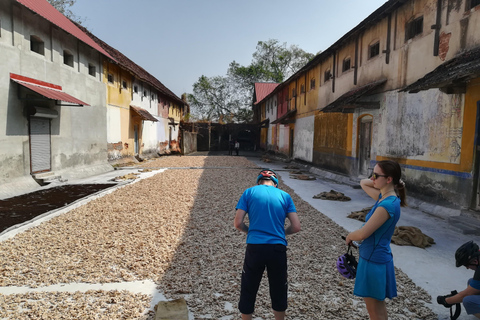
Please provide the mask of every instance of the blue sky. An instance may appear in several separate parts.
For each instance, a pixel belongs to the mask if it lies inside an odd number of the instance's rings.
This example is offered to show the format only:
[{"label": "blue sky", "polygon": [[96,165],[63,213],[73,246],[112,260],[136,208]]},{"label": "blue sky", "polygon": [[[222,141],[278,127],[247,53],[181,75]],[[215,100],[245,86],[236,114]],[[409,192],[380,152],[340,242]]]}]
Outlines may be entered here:
[{"label": "blue sky", "polygon": [[76,4],[71,7],[72,12],[84,19],[84,25],[95,35],[124,54],[158,79],[178,96],[185,92],[193,92],[192,86],[202,74],[209,77],[226,74],[230,62],[234,60],[243,65],[250,63],[258,41],[276,39],[289,45],[296,45],[308,52],[315,54],[327,48],[383,4],[387,0],[295,0],[114,0],[76,0]]}]

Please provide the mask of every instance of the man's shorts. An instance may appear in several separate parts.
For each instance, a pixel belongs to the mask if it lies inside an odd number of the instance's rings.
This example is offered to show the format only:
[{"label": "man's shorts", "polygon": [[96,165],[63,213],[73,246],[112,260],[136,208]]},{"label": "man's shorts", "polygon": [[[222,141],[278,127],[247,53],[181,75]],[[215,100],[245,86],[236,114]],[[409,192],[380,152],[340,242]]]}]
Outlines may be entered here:
[{"label": "man's shorts", "polygon": [[287,310],[287,293],[288,289],[287,278],[287,265],[286,246],[279,244],[247,244],[241,282],[241,292],[239,305],[239,309],[242,314],[253,314],[256,297],[265,268],[266,268],[268,277],[270,294],[273,310],[281,312]]},{"label": "man's shorts", "polygon": [[[476,314],[480,313],[480,295],[471,295],[464,297],[464,298],[462,302],[467,314]],[[470,287],[470,282],[474,279],[469,279],[467,283]]]}]

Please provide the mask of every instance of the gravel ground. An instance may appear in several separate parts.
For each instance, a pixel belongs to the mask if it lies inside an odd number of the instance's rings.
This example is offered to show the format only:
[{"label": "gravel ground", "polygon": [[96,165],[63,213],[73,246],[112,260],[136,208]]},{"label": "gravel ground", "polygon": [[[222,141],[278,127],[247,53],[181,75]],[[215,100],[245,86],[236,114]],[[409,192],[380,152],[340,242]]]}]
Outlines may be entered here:
[{"label": "gravel ground", "polygon": [[[126,186],[28,230],[0,244],[0,286],[23,286],[36,287],[73,282],[104,283],[151,279],[168,298],[184,297],[195,318],[238,319],[237,303],[246,236],[233,228],[234,208],[242,192],[253,184],[256,172],[251,169],[256,165],[241,157],[166,157],[142,163],[142,167],[150,168],[171,167],[208,167],[212,169],[180,169],[170,170]],[[353,281],[342,278],[335,269],[335,260],[346,249],[340,236],[346,234],[345,230],[302,200],[289,187],[280,187],[291,194],[298,210],[303,230],[299,233],[288,237],[289,279],[290,290],[288,316],[292,319],[365,319],[367,315],[364,303],[353,295]],[[149,299],[143,295],[114,291],[94,291],[80,294],[47,293],[0,295],[0,318],[18,319],[23,318],[54,319],[73,319],[72,312],[82,312],[82,319],[152,319],[153,315],[143,313],[149,305]],[[438,319],[423,302],[432,299],[425,291],[417,286],[401,271],[397,270],[398,297],[387,303],[391,319]],[[264,319],[271,319],[267,282],[263,281],[260,289],[255,315]],[[232,167],[226,170],[217,167]]]}]

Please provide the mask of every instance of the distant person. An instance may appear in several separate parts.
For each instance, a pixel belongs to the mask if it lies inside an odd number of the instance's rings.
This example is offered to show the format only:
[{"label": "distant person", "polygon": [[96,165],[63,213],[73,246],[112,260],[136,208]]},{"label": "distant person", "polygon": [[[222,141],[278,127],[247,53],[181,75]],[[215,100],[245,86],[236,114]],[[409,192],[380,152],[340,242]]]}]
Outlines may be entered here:
[{"label": "distant person", "polygon": [[378,161],[374,168],[371,178],[361,180],[360,184],[363,190],[376,202],[366,217],[366,221],[362,228],[350,233],[346,238],[346,245],[354,245],[351,241],[362,241],[359,246],[359,262],[357,268],[354,295],[364,298],[370,319],[383,320],[388,319],[385,298],[391,299],[397,296],[395,273],[390,244],[395,227],[400,217],[400,207],[406,206],[406,194],[405,185],[401,178],[401,167],[397,162],[389,160]]},{"label": "distant person", "polygon": [[235,144],[234,140],[232,138],[229,142],[229,147],[228,152],[229,150],[229,155],[233,155],[233,151]]},{"label": "distant person", "polygon": [[237,157],[239,155],[239,151],[240,145],[238,141],[236,139],[235,144],[234,146]]},{"label": "distant person", "polygon": [[457,267],[463,266],[467,268],[475,271],[473,277],[467,281],[467,288],[459,293],[443,296],[437,296],[437,302],[443,305],[447,308],[452,308],[455,304],[462,303],[467,313],[468,314],[480,318],[480,270],[479,266],[480,258],[479,246],[471,240],[458,248],[455,254],[456,266]]},{"label": "distant person", "polygon": [[[278,188],[278,179],[276,173],[269,169],[263,169],[256,178],[257,185],[244,191],[236,207],[236,213],[234,221],[235,228],[247,234],[247,244],[242,272],[240,300],[238,306],[242,316],[242,320],[251,320],[253,315],[256,297],[265,267],[267,271],[273,312],[276,320],[284,320],[287,307],[287,243],[285,235],[299,232],[301,228],[295,206],[290,195]],[[248,227],[243,221],[248,213],[249,223]],[[285,229],[285,219],[290,220],[290,225]]]}]

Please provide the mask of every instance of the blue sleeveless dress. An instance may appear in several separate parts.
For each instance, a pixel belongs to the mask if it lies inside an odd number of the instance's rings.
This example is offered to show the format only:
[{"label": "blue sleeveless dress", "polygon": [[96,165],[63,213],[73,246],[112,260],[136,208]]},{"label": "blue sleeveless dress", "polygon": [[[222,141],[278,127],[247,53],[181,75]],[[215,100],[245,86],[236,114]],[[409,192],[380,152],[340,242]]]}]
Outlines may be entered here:
[{"label": "blue sleeveless dress", "polygon": [[374,298],[383,302],[387,296],[390,299],[397,296],[395,273],[393,262],[393,257],[390,246],[391,239],[396,225],[400,217],[400,199],[395,196],[386,197],[382,202],[377,201],[365,218],[367,222],[379,206],[385,208],[389,215],[389,219],[369,237],[362,242],[359,248],[359,259],[354,290],[354,295],[362,297]]}]

